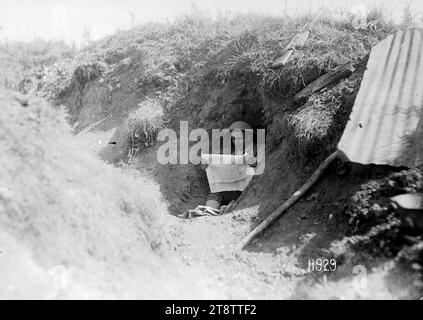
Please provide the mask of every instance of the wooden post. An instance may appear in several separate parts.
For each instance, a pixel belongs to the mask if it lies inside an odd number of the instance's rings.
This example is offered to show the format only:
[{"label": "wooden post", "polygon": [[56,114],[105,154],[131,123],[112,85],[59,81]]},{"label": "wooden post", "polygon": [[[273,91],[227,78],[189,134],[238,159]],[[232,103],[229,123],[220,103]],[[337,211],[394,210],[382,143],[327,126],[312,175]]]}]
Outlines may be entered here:
[{"label": "wooden post", "polygon": [[332,71],[330,71],[315,80],[308,85],[298,93],[294,96],[294,101],[297,102],[304,100],[314,93],[318,92],[327,87],[333,84],[337,83],[341,80],[350,76],[354,69],[350,64],[346,64],[339,66]]}]

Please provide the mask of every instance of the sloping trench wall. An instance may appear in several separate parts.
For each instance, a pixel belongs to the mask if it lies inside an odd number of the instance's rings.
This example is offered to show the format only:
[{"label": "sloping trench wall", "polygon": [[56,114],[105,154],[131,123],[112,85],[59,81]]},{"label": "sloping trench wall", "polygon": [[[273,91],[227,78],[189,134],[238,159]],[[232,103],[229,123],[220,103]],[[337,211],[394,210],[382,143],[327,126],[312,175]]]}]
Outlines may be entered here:
[{"label": "sloping trench wall", "polygon": [[[158,187],[152,180],[124,173],[105,164],[86,150],[71,134],[63,113],[53,109],[41,99],[22,102],[7,91],[0,88],[0,105],[3,111],[0,118],[0,131],[3,137],[0,146],[2,154],[0,176],[0,250],[0,298],[173,298],[214,297],[206,286],[206,275],[196,278],[195,285],[191,283],[196,274],[194,270],[186,270],[168,249],[164,235],[166,209]],[[57,271],[65,277],[55,278]]]}]

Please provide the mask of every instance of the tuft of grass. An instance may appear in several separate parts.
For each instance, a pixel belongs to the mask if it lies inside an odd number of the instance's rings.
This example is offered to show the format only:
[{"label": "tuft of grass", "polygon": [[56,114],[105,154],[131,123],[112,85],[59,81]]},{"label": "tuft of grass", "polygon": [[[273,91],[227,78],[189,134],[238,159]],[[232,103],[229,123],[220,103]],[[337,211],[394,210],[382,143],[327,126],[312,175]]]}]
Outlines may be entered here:
[{"label": "tuft of grass", "polygon": [[336,144],[342,133],[348,119],[348,114],[352,107],[354,100],[359,88],[361,77],[357,77],[344,80],[334,87],[312,95],[304,105],[292,113],[286,116],[283,130],[283,134],[288,140],[290,156],[302,164],[323,154],[331,152],[336,149]]},{"label": "tuft of grass", "polygon": [[129,138],[130,147],[129,154],[130,156],[135,154],[141,150],[152,146],[155,144],[158,131],[164,127],[163,116],[163,108],[157,100],[153,99],[147,99],[139,104],[137,109],[130,114],[128,118],[128,125],[130,132]]},{"label": "tuft of grass", "polygon": [[98,77],[106,70],[107,66],[104,62],[96,61],[92,63],[85,63],[76,67],[74,71],[74,77],[78,84],[82,87],[89,81],[94,79]]},{"label": "tuft of grass", "polygon": [[292,132],[289,136],[291,147],[290,149],[296,159],[304,160],[312,156],[326,143],[327,143],[329,132],[335,112],[340,107],[340,102],[335,98],[330,102],[325,101],[325,97],[322,95],[314,95],[309,100],[305,106],[301,107],[298,111],[291,115],[287,116],[286,120],[286,124]]}]

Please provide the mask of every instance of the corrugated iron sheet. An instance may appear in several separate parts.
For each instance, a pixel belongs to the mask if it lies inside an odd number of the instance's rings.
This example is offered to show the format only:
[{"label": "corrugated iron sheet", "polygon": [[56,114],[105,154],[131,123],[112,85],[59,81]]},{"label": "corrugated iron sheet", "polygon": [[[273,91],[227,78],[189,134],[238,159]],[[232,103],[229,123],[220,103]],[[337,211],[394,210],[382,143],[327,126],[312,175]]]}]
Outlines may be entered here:
[{"label": "corrugated iron sheet", "polygon": [[349,121],[338,145],[338,149],[351,161],[366,164],[370,163],[412,167],[423,163],[423,28],[411,28],[396,33],[382,40],[371,52],[366,70]]}]

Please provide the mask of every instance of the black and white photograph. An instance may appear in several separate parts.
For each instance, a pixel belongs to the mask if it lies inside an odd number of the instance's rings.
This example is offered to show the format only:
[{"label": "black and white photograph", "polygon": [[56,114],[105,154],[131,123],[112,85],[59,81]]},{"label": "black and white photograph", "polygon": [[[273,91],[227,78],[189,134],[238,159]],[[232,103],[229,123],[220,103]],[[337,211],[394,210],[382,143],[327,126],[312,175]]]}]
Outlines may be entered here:
[{"label": "black and white photograph", "polygon": [[160,304],[143,305],[156,313],[155,319],[177,319],[264,316],[263,299],[277,313],[280,300],[423,300],[423,0],[0,0],[0,300],[160,300]]}]

